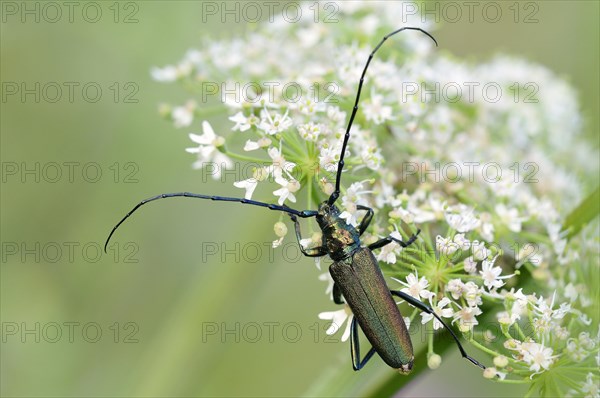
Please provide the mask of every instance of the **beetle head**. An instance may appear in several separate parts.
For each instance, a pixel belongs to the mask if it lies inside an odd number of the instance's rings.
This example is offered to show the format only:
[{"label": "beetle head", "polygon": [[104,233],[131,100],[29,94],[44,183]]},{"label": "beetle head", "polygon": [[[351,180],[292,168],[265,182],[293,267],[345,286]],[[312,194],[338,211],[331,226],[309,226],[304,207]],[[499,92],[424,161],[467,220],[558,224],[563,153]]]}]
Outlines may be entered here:
[{"label": "beetle head", "polygon": [[318,208],[318,212],[316,216],[317,221],[321,227],[328,225],[332,225],[339,219],[340,211],[335,204],[331,204],[327,201],[323,201]]}]

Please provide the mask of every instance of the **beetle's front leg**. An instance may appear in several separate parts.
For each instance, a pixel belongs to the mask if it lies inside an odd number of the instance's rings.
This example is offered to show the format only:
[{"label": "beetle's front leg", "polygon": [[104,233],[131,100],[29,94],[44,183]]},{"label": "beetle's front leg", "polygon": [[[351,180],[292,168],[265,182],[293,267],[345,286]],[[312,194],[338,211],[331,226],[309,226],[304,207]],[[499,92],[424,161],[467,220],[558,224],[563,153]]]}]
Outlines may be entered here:
[{"label": "beetle's front leg", "polygon": [[302,238],[301,233],[300,224],[295,215],[290,215],[290,217],[295,224],[295,231],[298,243],[302,254],[308,257],[320,257],[326,255],[327,251],[325,247],[321,246],[313,248],[305,249],[301,243]]},{"label": "beetle's front leg", "polygon": [[357,209],[360,210],[365,210],[368,212],[367,213],[363,218],[358,228],[359,232],[359,235],[362,235],[365,231],[369,225],[372,220],[374,213],[373,209],[366,206],[361,205],[357,205]]},{"label": "beetle's front leg", "polygon": [[372,250],[380,248],[390,243],[395,242],[404,248],[408,246],[414,242],[421,231],[417,229],[417,233],[412,235],[407,242],[397,239],[391,236],[386,237],[379,240],[375,242],[368,246],[369,249]]}]

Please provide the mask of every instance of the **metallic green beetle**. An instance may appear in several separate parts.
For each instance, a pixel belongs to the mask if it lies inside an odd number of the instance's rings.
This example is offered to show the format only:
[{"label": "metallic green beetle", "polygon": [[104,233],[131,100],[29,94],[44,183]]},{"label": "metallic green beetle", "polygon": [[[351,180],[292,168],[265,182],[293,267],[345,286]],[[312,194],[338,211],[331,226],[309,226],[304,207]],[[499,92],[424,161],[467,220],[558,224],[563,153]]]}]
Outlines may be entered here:
[{"label": "metallic green beetle", "polygon": [[[382,239],[366,247],[361,246],[360,236],[367,228],[373,217],[373,209],[358,204],[357,208],[367,212],[357,228],[348,224],[340,216],[340,211],[335,204],[340,194],[341,175],[344,165],[344,157],[349,139],[351,126],[356,115],[365,74],[374,55],[388,38],[404,30],[420,31],[437,43],[431,35],[422,29],[414,27],[404,27],[385,35],[369,56],[361,76],[354,105],[345,134],[337,169],[335,189],[328,199],[320,204],[317,211],[309,210],[299,211],[291,208],[248,199],[198,194],[186,192],[160,194],[142,201],[123,217],[111,231],[106,241],[105,250],[116,229],[141,206],[155,200],[174,197],[182,197],[232,202],[254,205],[289,214],[295,225],[295,231],[302,253],[309,257],[318,257],[328,255],[335,262],[328,268],[334,281],[333,296],[335,304],[347,303],[354,315],[351,325],[351,350],[353,369],[360,370],[376,352],[391,367],[403,374],[408,374],[412,369],[414,357],[412,345],[409,334],[401,314],[393,298],[394,295],[423,311],[432,315],[444,325],[456,342],[463,357],[484,370],[483,365],[467,354],[452,329],[428,306],[409,295],[402,292],[389,290],[372,251],[394,242],[406,248],[417,239],[418,231],[405,242],[390,236]],[[315,218],[322,231],[322,246],[306,249],[300,244],[301,234],[298,218]],[[357,324],[361,328],[372,346],[366,355],[361,359]]]}]

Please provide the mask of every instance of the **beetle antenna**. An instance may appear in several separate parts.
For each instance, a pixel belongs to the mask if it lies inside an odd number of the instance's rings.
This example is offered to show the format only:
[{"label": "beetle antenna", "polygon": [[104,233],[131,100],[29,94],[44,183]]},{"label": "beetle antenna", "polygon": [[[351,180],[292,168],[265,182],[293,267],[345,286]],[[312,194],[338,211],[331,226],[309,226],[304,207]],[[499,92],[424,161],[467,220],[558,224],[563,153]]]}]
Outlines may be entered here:
[{"label": "beetle antenna", "polygon": [[154,196],[141,201],[116,224],[111,231],[104,245],[104,251],[106,252],[108,244],[112,236],[122,223],[132,215],[140,207],[148,203],[156,200],[177,197],[204,199],[216,201],[237,202],[244,204],[248,204],[267,208],[271,210],[281,211],[303,218],[307,218],[316,216],[318,212],[309,210],[299,211],[288,207],[242,198],[215,196],[204,195],[187,192],[181,192],[177,193],[167,193]]},{"label": "beetle antenna", "polygon": [[420,31],[432,39],[437,46],[438,44],[434,37],[423,29],[415,27],[403,27],[386,35],[385,35],[379,43],[371,53],[362,72],[358,87],[357,93],[354,105],[345,134],[338,164],[335,189],[328,200],[328,204],[331,205],[338,199],[340,192],[341,175],[344,165],[344,157],[346,149],[350,136],[350,130],[357,112],[360,96],[365,75],[371,61],[375,54],[378,50],[388,38],[404,30],[411,30]]}]

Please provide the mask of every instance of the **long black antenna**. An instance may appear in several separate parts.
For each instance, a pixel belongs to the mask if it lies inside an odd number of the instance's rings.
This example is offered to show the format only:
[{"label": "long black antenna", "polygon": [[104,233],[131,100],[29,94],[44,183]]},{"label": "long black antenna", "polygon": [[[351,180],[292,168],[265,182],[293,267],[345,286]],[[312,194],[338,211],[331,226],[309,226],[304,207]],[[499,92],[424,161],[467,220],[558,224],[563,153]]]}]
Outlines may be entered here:
[{"label": "long black antenna", "polygon": [[124,221],[128,218],[139,208],[143,205],[156,200],[175,197],[183,197],[190,198],[205,199],[217,201],[236,202],[264,207],[272,210],[285,212],[302,218],[306,218],[316,216],[318,212],[309,210],[299,211],[286,206],[282,206],[241,198],[217,196],[213,196],[198,194],[187,192],[181,192],[177,193],[167,193],[154,196],[141,201],[118,222],[109,234],[104,246],[104,251],[106,252],[108,243],[114,233]]},{"label": "long black antenna", "polygon": [[328,199],[328,204],[331,205],[338,199],[340,192],[341,175],[344,164],[344,157],[346,149],[350,136],[350,130],[357,112],[362,87],[365,75],[369,65],[374,55],[388,38],[404,30],[411,30],[420,31],[432,39],[437,46],[438,44],[434,37],[424,30],[416,27],[403,27],[384,36],[380,42],[370,54],[362,73],[359,83],[355,102],[346,132],[344,138],[337,170],[335,190]]}]

